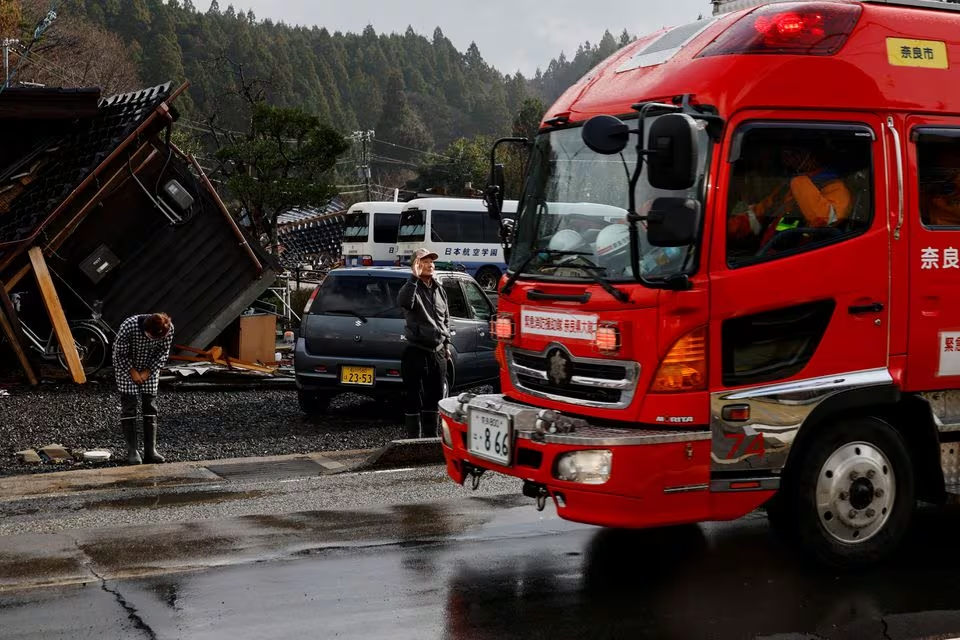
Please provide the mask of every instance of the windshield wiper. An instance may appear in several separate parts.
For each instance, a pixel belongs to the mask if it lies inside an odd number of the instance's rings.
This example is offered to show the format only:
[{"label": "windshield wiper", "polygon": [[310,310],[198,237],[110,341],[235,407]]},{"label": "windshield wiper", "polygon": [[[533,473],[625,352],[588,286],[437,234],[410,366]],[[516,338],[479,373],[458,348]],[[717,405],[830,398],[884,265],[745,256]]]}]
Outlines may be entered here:
[{"label": "windshield wiper", "polygon": [[609,282],[598,274],[595,266],[591,265],[592,266],[585,266],[583,269],[588,275],[608,293],[617,300],[623,303],[629,303],[629,293],[615,287]]},{"label": "windshield wiper", "polygon": [[368,322],[367,318],[353,310],[345,310],[336,309],[332,310],[323,310],[322,313],[329,314],[339,314],[352,315],[358,318],[365,323]]},{"label": "windshield wiper", "polygon": [[553,256],[558,256],[579,255],[584,256],[593,254],[589,252],[547,249],[538,249],[531,252],[531,253],[508,278],[501,290],[502,294],[509,294],[519,276],[535,257],[541,256],[545,258]]},{"label": "windshield wiper", "polygon": [[[592,252],[541,249],[531,254],[509,277],[501,291],[505,294],[509,293],[514,283],[518,278],[520,273],[527,267],[534,257],[539,256],[549,257],[554,256],[591,256]],[[586,273],[609,294],[617,300],[623,303],[629,303],[629,293],[615,287],[596,272],[606,268],[591,264],[585,265],[568,265],[572,268],[579,269]]]}]

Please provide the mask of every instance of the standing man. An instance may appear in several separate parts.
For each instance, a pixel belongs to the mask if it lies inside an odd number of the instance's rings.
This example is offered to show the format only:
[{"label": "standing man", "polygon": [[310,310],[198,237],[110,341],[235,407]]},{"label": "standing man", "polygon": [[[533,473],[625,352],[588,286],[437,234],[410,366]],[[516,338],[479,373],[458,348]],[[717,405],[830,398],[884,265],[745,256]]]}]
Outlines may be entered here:
[{"label": "standing man", "polygon": [[[157,398],[160,369],[167,361],[173,340],[174,329],[170,317],[164,313],[134,315],[123,321],[118,331],[113,351],[113,362],[116,384],[121,397],[121,426],[127,445],[127,464],[162,463],[165,459],[156,451],[156,438],[158,422]],[[142,406],[144,441],[144,455],[142,460],[137,448],[137,411],[138,399]]]},{"label": "standing man", "polygon": [[403,285],[398,294],[397,303],[402,309],[405,317],[405,338],[408,343],[402,357],[401,369],[406,392],[405,409],[405,430],[408,438],[431,437],[439,433],[438,402],[442,399],[447,360],[450,356],[449,314],[446,296],[441,285],[434,277],[437,254],[421,247],[414,254],[411,267],[413,276]]}]

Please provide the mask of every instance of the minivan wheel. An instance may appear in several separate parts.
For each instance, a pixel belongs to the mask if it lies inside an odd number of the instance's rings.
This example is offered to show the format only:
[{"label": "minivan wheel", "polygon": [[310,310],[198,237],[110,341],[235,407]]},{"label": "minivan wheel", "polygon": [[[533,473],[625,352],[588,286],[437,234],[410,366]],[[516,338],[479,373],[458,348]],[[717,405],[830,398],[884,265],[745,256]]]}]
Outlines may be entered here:
[{"label": "minivan wheel", "polygon": [[330,402],[333,397],[328,394],[320,394],[320,393],[298,390],[298,400],[301,410],[308,415],[313,415],[324,414],[328,410]]},{"label": "minivan wheel", "polygon": [[795,481],[782,488],[787,490],[784,507],[796,518],[795,536],[802,548],[827,565],[851,567],[873,564],[888,556],[904,538],[913,516],[916,497],[913,465],[905,443],[899,433],[884,421],[873,418],[847,419],[818,435],[798,461]]}]

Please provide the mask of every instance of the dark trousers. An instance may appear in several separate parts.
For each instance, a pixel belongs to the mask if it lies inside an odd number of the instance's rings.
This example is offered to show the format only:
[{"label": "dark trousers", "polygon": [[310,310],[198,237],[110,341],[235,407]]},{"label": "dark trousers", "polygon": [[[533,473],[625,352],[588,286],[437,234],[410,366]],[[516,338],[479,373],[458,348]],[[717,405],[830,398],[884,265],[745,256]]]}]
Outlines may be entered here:
[{"label": "dark trousers", "polygon": [[418,415],[422,412],[437,412],[437,405],[442,398],[446,361],[442,351],[431,352],[412,346],[408,345],[403,354],[401,362],[401,371],[404,383],[406,395],[405,400],[405,415]]},{"label": "dark trousers", "polygon": [[126,394],[120,393],[121,407],[121,420],[133,420],[137,419],[138,400],[140,400],[142,405],[142,414],[144,418],[157,418],[158,412],[156,401],[158,396],[145,394]]}]

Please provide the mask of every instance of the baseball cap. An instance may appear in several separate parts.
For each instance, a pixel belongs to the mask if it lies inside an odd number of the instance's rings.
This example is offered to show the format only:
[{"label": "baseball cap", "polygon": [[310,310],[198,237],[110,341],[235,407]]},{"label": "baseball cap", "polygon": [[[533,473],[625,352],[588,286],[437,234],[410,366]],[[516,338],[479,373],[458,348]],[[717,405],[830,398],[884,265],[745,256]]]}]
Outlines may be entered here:
[{"label": "baseball cap", "polygon": [[421,248],[416,250],[413,256],[415,260],[419,260],[425,258],[436,260],[439,256],[436,252],[432,252],[425,248]]}]

